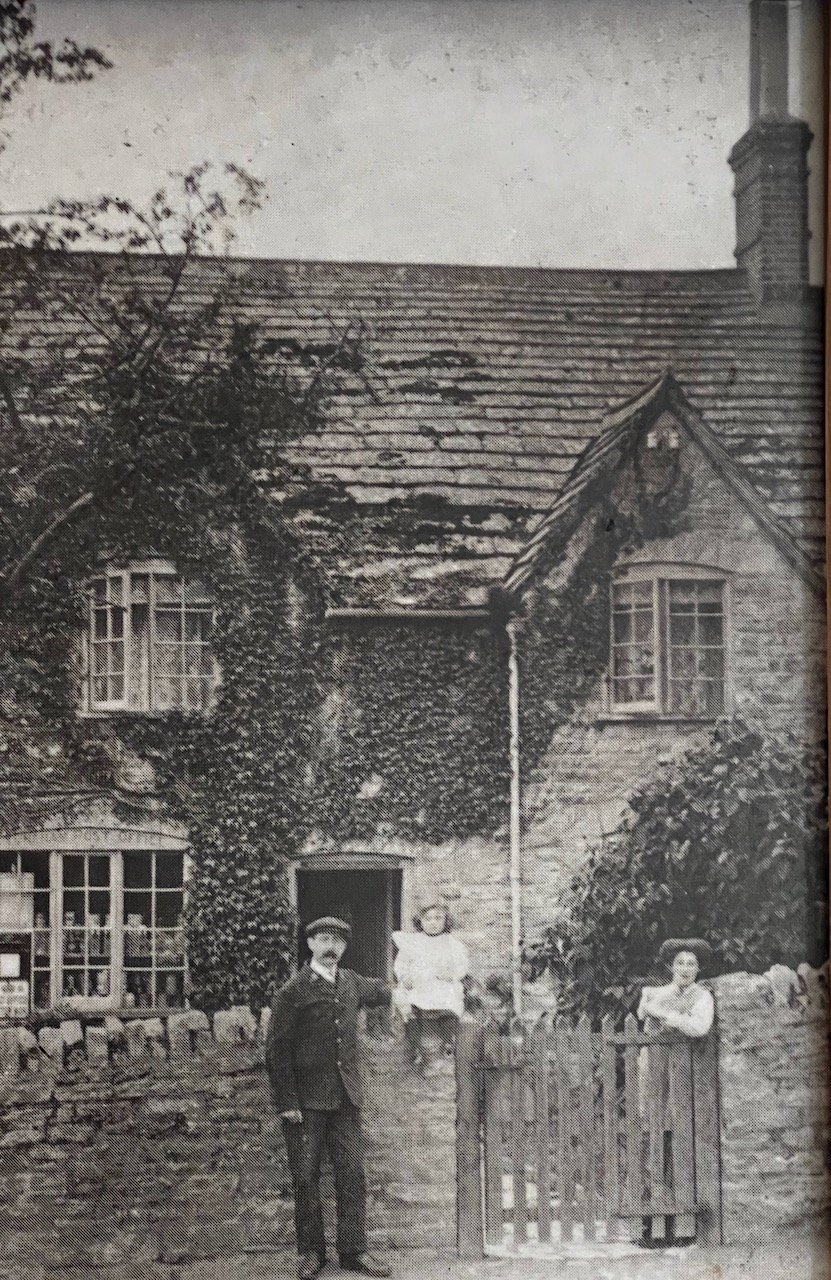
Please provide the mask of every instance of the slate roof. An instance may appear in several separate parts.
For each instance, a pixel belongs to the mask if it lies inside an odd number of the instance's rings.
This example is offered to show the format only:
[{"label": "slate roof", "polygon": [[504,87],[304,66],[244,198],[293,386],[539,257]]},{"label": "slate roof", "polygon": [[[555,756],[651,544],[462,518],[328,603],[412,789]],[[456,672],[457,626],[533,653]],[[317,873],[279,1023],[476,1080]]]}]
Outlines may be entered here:
[{"label": "slate roof", "polygon": [[[347,330],[360,334],[360,367],[343,373],[320,432],[305,439],[296,451],[319,482],[344,485],[351,501],[324,512],[317,498],[297,520],[324,565],[336,603],[371,606],[475,606],[485,604],[490,587],[503,579],[538,519],[552,506],[579,457],[602,430],[606,413],[672,367],[691,404],[799,544],[812,556],[821,556],[823,524],[822,425],[823,383],[821,330],[816,320],[778,324],[760,320],[742,274],[736,270],[643,272],[296,262],[234,261],[245,290],[239,310],[303,368],[311,351],[324,351]],[[205,258],[196,264],[189,284],[195,295],[207,293],[220,268]]]},{"label": "slate roof", "polygon": [[533,578],[549,544],[555,545],[559,532],[586,489],[606,473],[613,472],[634,436],[645,431],[667,411],[695,442],[731,492],[736,503],[751,514],[768,539],[779,549],[788,563],[819,592],[824,589],[824,580],[812,558],[796,539],[785,521],[778,519],[750,481],[746,469],[735,462],[707,425],[700,414],[693,409],[671,371],[667,371],[651,386],[607,416],[603,430],[585,450],[549,511],[537,524],[533,533],[515,560],[504,582],[504,589],[511,593],[520,593]]}]

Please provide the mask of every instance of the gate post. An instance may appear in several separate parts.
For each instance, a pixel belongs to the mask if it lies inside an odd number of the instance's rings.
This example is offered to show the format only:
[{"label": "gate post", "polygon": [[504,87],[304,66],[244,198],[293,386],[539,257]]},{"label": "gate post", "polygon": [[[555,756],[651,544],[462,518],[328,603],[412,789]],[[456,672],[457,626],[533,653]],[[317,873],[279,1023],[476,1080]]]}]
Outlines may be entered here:
[{"label": "gate post", "polygon": [[694,1161],[697,1209],[697,1237],[699,1243],[710,1245],[723,1245],[721,1190],[721,1145],[718,1084],[717,1033],[711,1032],[692,1046],[692,1065],[694,1145]]},{"label": "gate post", "polygon": [[457,1250],[462,1258],[476,1260],[484,1257],[484,1230],[481,1173],[479,1098],[480,1094],[480,1064],[482,1059],[483,1029],[478,1022],[463,1017],[458,1024],[456,1044],[456,1089],[457,1213]]}]

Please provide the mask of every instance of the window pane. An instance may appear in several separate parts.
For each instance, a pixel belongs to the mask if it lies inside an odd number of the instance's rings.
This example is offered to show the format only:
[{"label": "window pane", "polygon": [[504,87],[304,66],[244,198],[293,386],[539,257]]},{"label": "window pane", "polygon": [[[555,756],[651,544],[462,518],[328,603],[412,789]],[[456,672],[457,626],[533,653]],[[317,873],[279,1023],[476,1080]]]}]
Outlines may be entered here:
[{"label": "window pane", "polygon": [[704,645],[721,645],[723,640],[723,620],[721,614],[704,614],[699,616],[699,642]]},{"label": "window pane", "polygon": [[202,657],[202,653],[201,649],[193,646],[189,646],[184,649],[183,659],[184,671],[185,676],[195,677],[201,673]]},{"label": "window pane", "polygon": [[69,998],[79,996],[87,995],[86,974],[84,970],[69,970],[64,967],[62,990],[63,996]]},{"label": "window pane", "polygon": [[184,580],[184,586],[183,595],[185,603],[189,604],[206,603],[210,601],[210,596],[203,582],[196,578]]},{"label": "window pane", "polygon": [[21,870],[26,873],[34,874],[35,889],[48,889],[50,883],[49,866],[49,854],[45,852],[30,852],[21,854]]},{"label": "window pane", "polygon": [[700,608],[710,610],[714,608],[721,610],[723,595],[723,584],[720,582],[708,582],[704,581],[698,583],[698,599]]},{"label": "window pane", "polygon": [[133,971],[125,973],[125,990],[133,996],[136,1006],[142,1008],[153,1008],[152,987],[152,979],[150,973]]},{"label": "window pane", "polygon": [[148,853],[125,853],[124,858],[124,879],[125,889],[138,889],[149,888],[151,884],[152,868],[152,855]]},{"label": "window pane", "polygon": [[102,968],[100,969],[91,969],[89,976],[89,994],[101,998],[107,998],[111,995],[110,968]]},{"label": "window pane", "polygon": [[180,972],[160,972],[157,977],[156,987],[157,991],[157,1007],[161,1008],[170,1007],[176,1008],[184,1006],[184,975]]},{"label": "window pane", "polygon": [[694,607],[697,596],[697,583],[693,581],[669,581],[669,597],[671,610],[688,611]]},{"label": "window pane", "polygon": [[110,882],[110,856],[106,854],[104,855],[91,855],[89,858],[89,885],[94,886],[107,887]]},{"label": "window pane", "polygon": [[708,681],[703,683],[703,714],[709,716],[716,717],[724,714],[724,686],[722,681]]},{"label": "window pane", "polygon": [[169,575],[154,575],[157,602],[164,604],[180,603],[182,595],[182,580],[179,576]]},{"label": "window pane", "polygon": [[125,921],[128,927],[137,930],[147,929],[152,923],[152,894],[150,890],[134,891],[125,891]]},{"label": "window pane", "polygon": [[140,604],[147,604],[149,599],[149,575],[145,574],[131,574],[131,595],[133,605]]},{"label": "window pane", "polygon": [[684,614],[672,613],[669,620],[670,636],[670,643],[674,645],[691,644],[695,638],[695,616],[691,614]]},{"label": "window pane", "polygon": [[185,638],[190,641],[199,641],[203,643],[207,641],[210,632],[211,618],[209,614],[203,612],[189,611],[185,614]]},{"label": "window pane", "polygon": [[86,929],[75,924],[69,924],[68,920],[76,918],[76,913],[66,912],[64,918],[63,943],[63,953],[64,965],[77,966],[83,964],[86,952],[85,945]]},{"label": "window pane", "polygon": [[114,576],[108,579],[108,584],[109,598],[112,603],[119,604],[123,604],[122,593],[122,579],[120,575]]},{"label": "window pane", "polygon": [[82,886],[85,881],[85,872],[84,859],[83,855],[65,855],[63,862],[63,882],[65,887],[74,886]]},{"label": "window pane", "polygon": [[183,896],[181,892],[169,891],[158,893],[156,904],[156,923],[158,928],[175,928],[180,924],[183,910]]},{"label": "window pane", "polygon": [[176,852],[171,853],[156,853],[156,884],[158,888],[180,888],[183,884],[183,854]]},{"label": "window pane", "polygon": [[629,612],[615,612],[614,617],[614,639],[616,643],[627,643],[631,641],[632,637],[632,614]]},{"label": "window pane", "polygon": [[636,641],[643,642],[651,642],[652,638],[653,619],[651,611],[638,610],[633,614],[634,626],[634,637]]},{"label": "window pane", "polygon": [[108,612],[104,609],[94,609],[94,635],[97,640],[106,639],[108,632]]},{"label": "window pane", "polygon": [[724,651],[720,648],[705,649],[700,652],[699,671],[702,676],[720,680],[723,676],[723,669]]},{"label": "window pane", "polygon": [[156,610],[156,634],[159,642],[169,644],[181,642],[182,636],[182,613],[165,610]]},{"label": "window pane", "polygon": [[109,664],[111,672],[123,675],[124,671],[124,645],[123,641],[117,641],[111,643],[108,648],[110,662]]},{"label": "window pane", "polygon": [[157,677],[153,683],[154,694],[153,699],[153,707],[158,710],[168,710],[178,706],[178,689],[176,681],[169,679]]}]

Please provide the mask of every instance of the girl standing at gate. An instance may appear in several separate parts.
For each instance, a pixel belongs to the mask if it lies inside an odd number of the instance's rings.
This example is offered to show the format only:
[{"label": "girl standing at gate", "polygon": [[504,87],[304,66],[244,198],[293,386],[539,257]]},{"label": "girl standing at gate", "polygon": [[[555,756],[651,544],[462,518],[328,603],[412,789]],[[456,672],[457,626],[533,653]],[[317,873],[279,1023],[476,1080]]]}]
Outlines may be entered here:
[{"label": "girl standing at gate", "polygon": [[445,1053],[453,1053],[456,1023],[464,1011],[464,994],[462,982],[469,970],[469,958],[466,946],[451,934],[451,923],[446,903],[438,894],[423,897],[413,922],[415,933],[396,931],[391,935],[397,950],[394,968],[397,983],[393,993],[393,1002],[403,1018],[415,1069],[420,1069],[424,1062],[421,1035],[424,1022],[432,1022],[441,1039]]},{"label": "girl standing at gate", "polygon": [[[644,1020],[646,1033],[660,1038],[653,1047],[644,1047],[639,1056],[639,1100],[642,1119],[645,1123],[651,1112],[654,1128],[652,1140],[661,1142],[660,1161],[666,1193],[671,1196],[683,1186],[689,1188],[693,1183],[693,1169],[680,1167],[691,1154],[677,1148],[676,1135],[690,1133],[691,1080],[689,1055],[673,1052],[673,1040],[677,1043],[706,1036],[714,1023],[714,1003],[712,994],[697,981],[701,967],[711,960],[712,952],[706,940],[694,939],[668,939],[659,950],[658,961],[671,969],[671,981],[664,986],[643,988],[637,1017]],[[643,1245],[691,1241],[695,1232],[695,1218],[687,1213],[678,1216],[668,1215],[665,1222],[665,1238],[655,1239],[652,1218],[644,1218]],[[645,1130],[644,1145],[648,1148],[649,1138]]]}]

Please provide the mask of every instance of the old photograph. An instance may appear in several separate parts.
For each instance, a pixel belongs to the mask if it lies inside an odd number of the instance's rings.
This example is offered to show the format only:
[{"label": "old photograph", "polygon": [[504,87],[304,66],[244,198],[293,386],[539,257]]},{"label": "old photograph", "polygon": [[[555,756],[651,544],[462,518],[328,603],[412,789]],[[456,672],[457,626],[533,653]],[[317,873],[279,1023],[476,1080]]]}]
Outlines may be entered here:
[{"label": "old photograph", "polygon": [[0,0],[0,1280],[302,1280],[352,1274],[408,1280],[822,1280],[830,1275],[824,369],[828,5],[812,0]]}]

